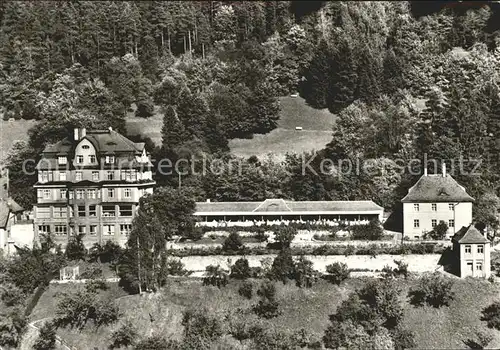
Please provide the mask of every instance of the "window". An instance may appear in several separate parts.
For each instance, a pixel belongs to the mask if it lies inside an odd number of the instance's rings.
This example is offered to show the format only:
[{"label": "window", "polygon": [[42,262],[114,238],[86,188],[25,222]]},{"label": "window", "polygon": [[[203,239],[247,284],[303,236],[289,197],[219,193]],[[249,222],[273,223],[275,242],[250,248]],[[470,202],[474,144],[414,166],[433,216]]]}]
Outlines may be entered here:
[{"label": "window", "polygon": [[97,192],[96,189],[88,189],[87,192],[87,197],[90,199],[95,199],[97,198],[96,193]]},{"label": "window", "polygon": [[50,211],[51,213],[50,207],[37,207],[36,212],[37,218],[50,218]]},{"label": "window", "polygon": [[97,231],[97,226],[95,225],[90,225],[89,228],[89,234],[92,235],[96,235]]},{"label": "window", "polygon": [[437,220],[436,219],[432,219],[431,224],[431,225],[433,228],[436,227],[437,223]]},{"label": "window", "polygon": [[132,217],[132,205],[120,205],[119,208],[120,216]]},{"label": "window", "polygon": [[84,199],[85,194],[85,190],[83,189],[79,189],[75,190],[75,198],[78,199]]},{"label": "window", "polygon": [[454,219],[450,219],[448,225],[448,227],[454,227],[455,225],[454,221],[456,221]]},{"label": "window", "polygon": [[76,171],[75,176],[75,180],[78,181],[82,181],[82,172],[80,171]]},{"label": "window", "polygon": [[65,207],[54,207],[53,210],[53,217],[56,218],[66,218],[67,212],[67,208]]},{"label": "window", "polygon": [[415,204],[413,205],[414,207],[414,211],[419,211],[419,204]]},{"label": "window", "polygon": [[78,216],[81,217],[85,217],[86,215],[86,210],[85,206],[78,206]]},{"label": "window", "polygon": [[107,180],[113,180],[114,178],[114,172],[112,171],[108,171],[107,174]]},{"label": "window", "polygon": [[40,180],[41,182],[45,182],[49,181],[49,172],[47,171],[41,171],[40,174]]},{"label": "window", "polygon": [[430,205],[432,206],[431,207],[432,211],[437,211],[437,205],[438,204],[434,203]]},{"label": "window", "polygon": [[66,181],[66,172],[61,171],[60,173],[59,171],[59,180],[62,181]]},{"label": "window", "polygon": [[77,164],[82,164],[84,161],[84,156],[82,155],[77,155],[76,162],[77,160]]},{"label": "window", "polygon": [[89,205],[89,216],[92,217],[96,217],[96,205]]},{"label": "window", "polygon": [[50,225],[39,225],[38,228],[38,232],[41,234],[46,234],[50,233]]},{"label": "window", "polygon": [[418,218],[417,220],[416,218],[414,221],[414,228],[419,228],[420,227],[419,222]]},{"label": "window", "polygon": [[454,206],[456,206],[452,203],[449,203],[449,210],[453,211],[454,210]]},{"label": "window", "polygon": [[106,156],[105,161],[105,163],[110,164],[114,163],[115,161],[115,157],[113,156]]},{"label": "window", "polygon": [[114,217],[115,215],[115,206],[113,205],[103,205],[102,208],[102,213],[104,217]]},{"label": "window", "polygon": [[81,234],[85,234],[86,232],[86,226],[84,225],[80,225],[78,228],[78,233]]},{"label": "window", "polygon": [[96,156],[94,155],[89,155],[89,162],[92,163],[96,163]]},{"label": "window", "polygon": [[106,235],[114,235],[115,231],[114,233],[114,225],[104,225],[103,228],[103,234]]},{"label": "window", "polygon": [[73,199],[74,197],[74,191],[68,191],[68,197],[69,199]]},{"label": "window", "polygon": [[131,198],[131,189],[129,188],[125,188],[124,191],[124,198]]},{"label": "window", "polygon": [[93,171],[92,174],[92,181],[99,181],[99,172],[97,171]]},{"label": "window", "polygon": [[65,189],[61,189],[60,192],[60,199],[67,199],[67,190]]},{"label": "window", "polygon": [[483,266],[482,262],[477,262],[476,265],[476,269],[477,271],[481,271],[483,270]]},{"label": "window", "polygon": [[114,198],[114,190],[113,188],[109,188],[108,191],[108,198]]},{"label": "window", "polygon": [[122,170],[121,173],[121,180],[130,181],[136,181],[137,175],[137,171],[135,170]]},{"label": "window", "polygon": [[87,150],[90,149],[89,145],[83,145],[82,148],[83,149]]},{"label": "window", "polygon": [[465,245],[465,253],[471,253],[471,245]]},{"label": "window", "polygon": [[477,248],[477,253],[481,254],[484,253],[484,246],[482,245],[478,245]]},{"label": "window", "polygon": [[48,189],[44,189],[43,192],[43,199],[50,199],[51,197],[51,191]]},{"label": "window", "polygon": [[120,227],[120,233],[123,235],[129,235],[131,231],[131,224],[121,224]]},{"label": "window", "polygon": [[63,156],[59,156],[58,159],[58,163],[59,165],[63,165],[67,164],[67,157]]},{"label": "window", "polygon": [[56,235],[66,235],[67,233],[67,226],[65,225],[55,225],[54,227],[54,231]]}]

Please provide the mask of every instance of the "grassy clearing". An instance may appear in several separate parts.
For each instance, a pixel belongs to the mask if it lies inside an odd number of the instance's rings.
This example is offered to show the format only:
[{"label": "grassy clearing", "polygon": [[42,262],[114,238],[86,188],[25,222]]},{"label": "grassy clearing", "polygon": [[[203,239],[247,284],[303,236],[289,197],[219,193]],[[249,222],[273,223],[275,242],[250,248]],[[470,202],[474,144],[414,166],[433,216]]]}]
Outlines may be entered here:
[{"label": "grassy clearing", "polygon": [[[140,296],[136,295],[121,297],[117,301],[122,313],[121,321],[114,325],[96,330],[89,328],[81,332],[64,329],[57,333],[70,344],[80,349],[106,349],[111,333],[125,320],[130,320],[138,329],[142,338],[156,333],[177,338],[182,334],[182,312],[187,308],[205,308],[223,318],[229,315],[231,319],[245,323],[258,322],[251,308],[258,300],[255,295],[251,301],[240,296],[237,291],[241,282],[233,281],[225,288],[203,287],[200,280],[191,278],[176,278],[160,293]],[[464,342],[468,339],[476,340],[476,330],[487,331],[495,336],[490,346],[498,348],[500,337],[496,332],[487,329],[485,323],[480,321],[481,311],[498,297],[498,286],[485,281],[468,279],[464,280],[457,279],[454,288],[456,297],[450,306],[437,309],[430,307],[415,307],[409,304],[406,295],[415,280],[399,280],[403,290],[401,297],[405,314],[403,324],[414,331],[419,348],[467,348]],[[336,307],[354,290],[360,287],[366,282],[366,278],[353,278],[338,286],[321,281],[310,289],[299,289],[293,283],[283,284],[277,282],[277,293],[282,312],[280,316],[271,320],[261,320],[265,327],[288,332],[296,332],[303,328],[320,339],[329,323],[328,316],[335,312]],[[34,312],[34,316],[41,318],[50,316],[57,299],[57,291],[69,288],[66,286],[52,286],[42,298],[37,308]],[[109,292],[119,296],[124,295],[113,287]],[[256,288],[261,281],[253,281]]]},{"label": "grassy clearing", "polygon": [[35,121],[31,120],[25,120],[5,121],[0,118],[0,163],[5,159],[13,143],[17,141],[28,141],[28,136],[27,132],[34,124],[35,126]]},{"label": "grassy clearing", "polygon": [[[306,104],[304,99],[300,97],[293,98],[288,96],[280,98],[281,109],[280,118],[277,128],[269,133],[264,135],[256,135],[251,139],[233,139],[228,143],[233,154],[246,158],[255,155],[262,157],[270,153],[281,159],[288,153],[301,153],[309,151],[322,149],[332,139],[332,126],[336,117],[326,109],[318,110],[311,107]],[[298,131],[294,129],[301,126],[304,130]]]}]

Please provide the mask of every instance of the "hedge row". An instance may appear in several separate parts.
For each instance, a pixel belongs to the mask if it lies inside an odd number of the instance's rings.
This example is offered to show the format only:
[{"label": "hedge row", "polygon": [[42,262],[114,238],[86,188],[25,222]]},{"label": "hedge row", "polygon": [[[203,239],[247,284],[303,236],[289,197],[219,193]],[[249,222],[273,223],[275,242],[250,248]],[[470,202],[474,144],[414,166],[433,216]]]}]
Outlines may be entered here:
[{"label": "hedge row", "polygon": [[[317,255],[321,256],[338,255],[367,255],[374,256],[384,254],[392,255],[415,254],[441,254],[448,248],[441,245],[425,243],[420,243],[416,244],[402,245],[389,247],[373,244],[366,247],[342,246],[329,245],[297,247],[291,247],[292,255]],[[169,250],[170,255],[179,257],[190,256],[201,256],[224,255],[230,256],[239,255],[259,255],[278,254],[279,250],[268,247],[246,247],[237,251],[225,251],[220,247],[209,247],[203,248],[195,248],[175,249]]]}]

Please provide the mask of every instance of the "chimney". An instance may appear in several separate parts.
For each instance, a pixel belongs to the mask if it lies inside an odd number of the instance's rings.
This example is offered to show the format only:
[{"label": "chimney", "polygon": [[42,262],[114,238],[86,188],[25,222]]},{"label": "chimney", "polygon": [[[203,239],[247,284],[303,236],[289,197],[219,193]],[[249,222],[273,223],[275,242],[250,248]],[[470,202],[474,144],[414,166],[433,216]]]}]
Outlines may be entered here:
[{"label": "chimney", "polygon": [[81,131],[81,138],[84,138],[86,135],[86,128],[82,128]]},{"label": "chimney", "polygon": [[428,176],[427,167],[427,165],[424,165],[424,171],[423,176]]},{"label": "chimney", "polygon": [[77,141],[79,140],[79,130],[78,128],[74,128],[74,140]]},{"label": "chimney", "polygon": [[443,161],[442,166],[442,176],[445,177],[446,177],[446,165]]}]

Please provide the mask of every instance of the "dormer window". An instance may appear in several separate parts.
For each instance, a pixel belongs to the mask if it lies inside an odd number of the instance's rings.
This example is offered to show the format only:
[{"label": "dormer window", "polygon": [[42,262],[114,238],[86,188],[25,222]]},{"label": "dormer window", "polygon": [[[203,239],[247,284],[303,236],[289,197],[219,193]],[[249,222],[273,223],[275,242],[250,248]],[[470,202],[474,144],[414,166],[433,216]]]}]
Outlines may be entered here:
[{"label": "dormer window", "polygon": [[59,156],[58,159],[58,163],[59,165],[63,165],[67,164],[67,157],[63,156]]},{"label": "dormer window", "polygon": [[96,163],[96,156],[94,155],[90,155],[89,158],[89,162],[92,163]]},{"label": "dormer window", "polygon": [[77,163],[78,164],[82,164],[84,162],[84,158],[83,155],[78,155],[76,159]]},{"label": "dormer window", "polygon": [[115,161],[115,157],[113,156],[106,156],[105,160],[106,164],[113,164]]}]

